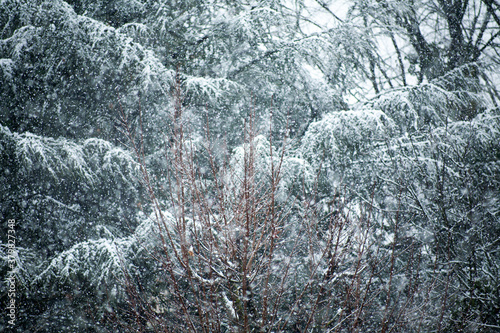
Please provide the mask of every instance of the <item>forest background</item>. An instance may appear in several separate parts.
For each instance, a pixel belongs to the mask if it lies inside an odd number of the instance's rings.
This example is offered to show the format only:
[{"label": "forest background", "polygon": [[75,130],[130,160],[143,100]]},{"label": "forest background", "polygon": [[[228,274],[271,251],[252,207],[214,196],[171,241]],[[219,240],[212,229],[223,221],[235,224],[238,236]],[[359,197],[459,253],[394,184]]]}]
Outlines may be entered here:
[{"label": "forest background", "polygon": [[[500,23],[500,3],[496,0],[271,0],[267,1],[57,0],[0,0],[0,213],[2,224],[0,273],[1,329],[28,332],[190,331],[195,332],[431,332],[495,332],[500,328]],[[16,324],[8,324],[9,285],[15,277]],[[9,251],[9,228],[15,231],[15,252]]]}]

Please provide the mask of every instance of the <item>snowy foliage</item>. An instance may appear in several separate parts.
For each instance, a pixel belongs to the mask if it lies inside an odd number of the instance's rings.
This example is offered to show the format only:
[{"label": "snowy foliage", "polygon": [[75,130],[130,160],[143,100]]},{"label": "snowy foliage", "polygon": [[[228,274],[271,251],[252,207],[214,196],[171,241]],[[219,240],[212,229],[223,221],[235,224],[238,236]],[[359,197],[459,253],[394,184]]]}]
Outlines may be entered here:
[{"label": "snowy foliage", "polygon": [[340,184],[343,180],[344,172],[349,172],[361,160],[368,159],[374,148],[383,145],[395,129],[395,122],[380,110],[360,110],[358,111],[340,111],[327,114],[322,120],[312,123],[302,138],[301,149],[303,155],[318,171],[321,167],[331,173],[333,183]]},{"label": "snowy foliage", "polygon": [[16,138],[18,144],[16,152],[16,157],[24,168],[20,171],[25,174],[31,170],[33,170],[35,165],[39,168],[43,168],[56,178],[62,177],[69,172],[76,172],[82,176],[88,184],[95,182],[95,176],[87,163],[81,146],[64,139],[55,140],[51,138],[46,138],[28,133],[23,133]]},{"label": "snowy foliage", "polygon": [[[48,284],[56,282],[70,282],[76,279],[84,279],[93,287],[116,284],[120,286],[119,282],[123,283],[124,275],[135,269],[132,260],[147,251],[157,251],[160,246],[159,231],[157,221],[153,213],[149,218],[141,214],[142,221],[132,235],[120,238],[114,237],[112,233],[103,226],[101,228],[105,230],[105,234],[109,238],[102,238],[78,243],[49,260],[43,271],[37,274],[32,283],[41,283]],[[173,233],[174,220],[171,214],[163,211],[163,220],[169,227],[169,232]]]},{"label": "snowy foliage", "polygon": [[479,81],[473,77],[469,78],[467,73],[479,70],[476,64],[467,64],[428,83],[424,83],[414,86],[400,88],[383,93],[366,104],[371,107],[382,110],[397,123],[401,131],[411,132],[438,126],[445,126],[449,121],[469,120],[486,107],[484,92],[480,93]]},{"label": "snowy foliage", "polygon": [[[19,331],[75,332],[98,331],[268,332],[433,331],[493,331],[499,327],[500,123],[498,81],[498,4],[483,0],[431,1],[348,1],[337,9],[333,1],[105,0],[0,0],[0,217],[16,220],[15,276]],[[0,280],[9,274],[7,241],[0,241]],[[7,284],[1,284],[0,302],[8,302]],[[0,321],[0,331],[10,328]]]},{"label": "snowy foliage", "polygon": [[[250,182],[255,182],[259,188],[268,189],[273,177],[278,179],[277,197],[282,203],[289,199],[290,191],[293,187],[300,187],[304,185],[309,188],[314,181],[314,176],[312,168],[306,160],[297,157],[286,155],[278,151],[263,135],[258,135],[251,142],[235,148],[231,157],[227,183],[230,184],[229,191],[234,192],[243,189],[242,185],[245,180],[245,173],[249,171],[245,169],[245,165],[253,158],[252,173]],[[270,174],[274,168],[275,176]],[[242,193],[235,193],[236,197]]]},{"label": "snowy foliage", "polygon": [[2,74],[2,75],[6,81],[8,81],[12,80],[13,68],[13,63],[11,59],[0,59],[0,66]]},{"label": "snowy foliage", "polygon": [[[23,131],[30,130],[36,134],[57,136],[84,137],[90,134],[97,135],[107,139],[114,132],[113,123],[119,109],[117,101],[121,99],[122,108],[136,107],[139,102],[138,94],[141,90],[147,92],[141,102],[156,99],[152,105],[157,104],[167,105],[169,98],[165,95],[173,79],[173,71],[165,68],[153,53],[107,24],[76,14],[71,6],[63,1],[34,2],[22,12],[24,25],[13,31],[13,35],[1,41],[0,56],[6,59],[2,62],[10,65],[10,72],[16,73],[13,80],[8,80],[2,87],[2,93],[11,96],[11,100],[3,100],[1,108],[12,110],[9,117],[3,119],[11,122],[15,130]],[[50,124],[50,134],[42,131],[39,123]],[[84,108],[87,112],[79,112],[80,108]],[[21,79],[17,73],[24,73]],[[39,59],[35,63],[30,59]],[[146,120],[151,116],[147,113]]]},{"label": "snowy foliage", "polygon": [[[115,219],[114,214],[124,214],[128,209],[127,202],[137,196],[137,165],[129,153],[103,140],[92,138],[79,143],[63,138],[56,139],[27,133],[20,134],[11,132],[6,127],[1,126],[1,136],[0,151],[4,159],[4,166],[1,177],[5,180],[2,191],[6,205],[2,206],[2,214],[7,214],[10,207],[14,211],[21,209],[17,218],[26,220],[19,228],[19,240],[39,249],[48,246],[46,242],[53,242],[49,250],[39,254],[37,261],[47,259],[53,254],[64,249],[68,246],[74,246],[77,251],[85,251],[85,246],[76,244],[85,236],[100,236],[102,228],[106,229],[105,223],[115,234],[120,234],[129,227],[125,225],[120,226],[110,222]],[[27,264],[33,258],[20,256],[24,279],[28,279],[33,272],[34,267]],[[7,179],[12,178],[28,187],[6,187],[9,183]],[[123,206],[116,204],[116,198],[124,199]],[[57,262],[65,262],[66,254],[57,254],[62,257]],[[80,260],[94,257],[81,254]],[[9,206],[12,199],[20,206]],[[132,215],[129,223],[135,223]],[[97,220],[101,220],[100,224],[94,224]],[[103,212],[104,206],[109,212]],[[75,263],[75,267],[82,266]]]},{"label": "snowy foliage", "polygon": [[113,146],[109,142],[99,139],[87,139],[81,144],[62,138],[58,139],[43,137],[27,132],[22,134],[12,133],[5,127],[1,126],[2,133],[15,143],[15,157],[21,168],[19,172],[25,177],[32,172],[41,172],[50,175],[55,179],[69,177],[78,179],[89,186],[96,185],[98,175],[104,173],[121,177],[122,181],[127,182],[131,185],[138,170],[136,163],[128,152]]},{"label": "snowy foliage", "polygon": [[[42,280],[45,283],[50,283],[54,281],[60,281],[65,282],[80,278],[86,279],[91,286],[97,286],[109,284],[110,281],[115,281],[122,276],[126,261],[122,256],[129,251],[132,243],[129,239],[112,240],[108,239],[100,239],[98,240],[91,240],[77,244],[71,248],[59,254],[54,258],[50,262],[44,270],[33,282],[36,283]],[[92,257],[92,261],[87,260]]]}]

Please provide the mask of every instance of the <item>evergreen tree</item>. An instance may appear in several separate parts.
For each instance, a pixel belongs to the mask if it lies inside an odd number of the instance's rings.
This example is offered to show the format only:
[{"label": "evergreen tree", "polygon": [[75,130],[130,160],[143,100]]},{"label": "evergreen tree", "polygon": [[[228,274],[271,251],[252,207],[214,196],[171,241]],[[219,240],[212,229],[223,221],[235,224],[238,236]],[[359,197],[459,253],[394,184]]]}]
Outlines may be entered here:
[{"label": "evergreen tree", "polygon": [[[499,288],[500,120],[498,84],[499,8],[494,0],[342,1],[283,1],[35,0],[2,0],[0,7],[0,214],[5,231],[12,227],[8,221],[15,218],[16,252],[8,244],[6,231],[0,238],[0,279],[16,277],[17,331],[317,331],[493,331],[500,326]],[[7,282],[0,288],[1,304],[10,301]]]}]

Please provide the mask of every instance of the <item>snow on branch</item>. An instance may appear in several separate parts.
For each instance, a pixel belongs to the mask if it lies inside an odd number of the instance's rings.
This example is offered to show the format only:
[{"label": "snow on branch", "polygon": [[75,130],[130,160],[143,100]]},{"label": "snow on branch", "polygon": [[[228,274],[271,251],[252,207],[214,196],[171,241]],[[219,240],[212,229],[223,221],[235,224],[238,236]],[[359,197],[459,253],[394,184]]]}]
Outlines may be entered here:
[{"label": "snow on branch", "polygon": [[399,88],[384,92],[368,102],[361,105],[361,108],[373,108],[382,110],[395,120],[399,124],[402,131],[417,131],[423,128],[444,126],[450,121],[469,120],[486,108],[484,91],[476,74],[479,70],[475,64],[467,64],[431,81],[412,86]]},{"label": "snow on branch", "polygon": [[[117,53],[119,61],[117,69],[123,71],[132,69],[136,70],[139,78],[139,87],[144,91],[148,91],[148,89],[159,90],[163,90],[162,84],[172,84],[175,73],[171,70],[167,70],[156,56],[153,51],[144,48],[141,44],[134,42],[132,38],[127,36],[126,30],[132,26],[128,25],[122,29],[116,29],[103,23],[84,16],[78,16],[79,24],[82,30],[87,33],[92,47],[96,53],[95,56],[98,56],[103,63],[107,63],[109,58],[113,59],[109,53]],[[142,31],[144,27],[140,25],[133,25]]]},{"label": "snow on branch", "polygon": [[[133,27],[143,31],[145,27],[138,24],[130,24],[121,29],[117,29],[102,22],[86,16],[76,14],[71,5],[63,1],[57,0],[53,1],[45,1],[40,6],[32,5],[31,12],[26,12],[26,20],[29,24],[16,30],[11,37],[0,41],[0,46],[7,46],[10,50],[12,61],[23,61],[24,54],[31,51],[40,53],[38,57],[54,58],[47,62],[53,66],[71,66],[72,62],[64,60],[71,56],[79,62],[81,66],[90,66],[98,65],[96,76],[105,76],[111,70],[124,74],[132,75],[132,82],[135,82],[137,89],[157,91],[164,91],[163,85],[171,85],[174,76],[172,70],[167,70],[155,54],[128,36],[127,32]],[[77,54],[73,54],[74,50],[68,47],[70,45],[77,46]],[[57,48],[63,40],[66,47]],[[45,73],[51,73],[51,69],[45,69]],[[53,40],[53,44],[46,40]],[[67,69],[74,71],[73,67]]]},{"label": "snow on branch", "polygon": [[111,175],[119,175],[123,182],[131,185],[131,181],[137,177],[139,169],[139,166],[130,153],[120,148],[114,146],[107,141],[95,138],[84,140],[83,145],[87,158],[93,162],[94,168],[100,172],[105,172]]},{"label": "snow on branch", "polygon": [[254,156],[253,167],[255,171],[255,181],[260,186],[268,183],[268,181],[277,175],[271,175],[271,163],[274,163],[274,170],[276,173],[279,167],[278,187],[276,192],[278,200],[285,200],[289,189],[293,186],[294,182],[302,183],[302,179],[306,185],[312,184],[314,178],[314,174],[311,167],[308,162],[303,158],[286,155],[282,157],[280,151],[273,146],[271,147],[270,142],[262,135],[257,135],[251,143],[247,143],[237,147],[233,151],[230,163],[231,171],[227,181],[233,191],[242,188],[242,183],[244,179],[246,155],[253,151]]},{"label": "snow on branch", "polygon": [[55,178],[59,178],[62,174],[77,173],[92,184],[95,180],[95,173],[88,164],[82,146],[63,138],[55,139],[48,137],[43,137],[30,133],[25,133],[21,134],[14,134],[17,143],[16,154],[17,159],[20,161],[27,171],[37,168],[41,168],[46,170]]},{"label": "snow on branch", "polygon": [[378,110],[359,110],[357,111],[341,111],[329,113],[321,120],[311,124],[305,134],[302,140],[302,151],[305,157],[316,167],[323,163],[338,163],[340,158],[347,158],[351,155],[362,155],[364,151],[375,143],[383,141],[395,130],[395,122],[383,112]]},{"label": "snow on branch", "polygon": [[193,92],[198,95],[203,95],[213,100],[216,100],[222,97],[223,93],[232,90],[238,90],[240,87],[236,82],[223,78],[198,77],[186,75],[183,75],[185,82],[186,91]]},{"label": "snow on branch", "polygon": [[10,37],[6,39],[0,41],[0,46],[5,47],[3,46],[12,44],[13,48],[11,52],[11,57],[15,58],[19,58],[22,53],[30,50],[30,44],[32,44],[32,40],[39,34],[40,30],[33,26],[24,26],[24,27],[17,29],[14,34]]},{"label": "snow on branch", "polygon": [[13,61],[10,59],[0,59],[0,72],[2,73],[0,76],[4,76],[2,77],[7,81],[8,81],[12,80],[13,66]]},{"label": "snow on branch", "polygon": [[118,239],[105,239],[91,240],[80,243],[61,253],[51,260],[47,267],[34,279],[35,283],[41,280],[51,280],[54,278],[64,281],[70,280],[81,276],[87,279],[91,285],[96,286],[110,282],[122,276],[124,267],[125,259],[127,255],[135,244],[132,236]]},{"label": "snow on branch", "polygon": [[29,173],[39,170],[45,170],[54,178],[59,179],[65,176],[81,177],[91,185],[97,183],[97,178],[104,172],[114,175],[119,175],[124,182],[129,184],[136,178],[138,170],[137,164],[129,153],[120,148],[114,146],[107,141],[95,138],[87,139],[81,144],[62,138],[55,139],[50,137],[44,137],[27,132],[22,134],[12,133],[7,128],[0,125],[0,131],[15,143],[15,155],[19,165],[23,167],[25,173]]}]

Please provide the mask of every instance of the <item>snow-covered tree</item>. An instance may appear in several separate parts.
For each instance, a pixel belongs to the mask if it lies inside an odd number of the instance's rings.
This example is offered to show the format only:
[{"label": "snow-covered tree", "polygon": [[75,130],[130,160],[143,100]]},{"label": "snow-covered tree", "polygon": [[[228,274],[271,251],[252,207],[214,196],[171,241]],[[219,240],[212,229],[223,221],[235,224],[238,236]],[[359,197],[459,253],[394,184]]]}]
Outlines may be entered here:
[{"label": "snow-covered tree", "polygon": [[1,87],[2,99],[2,124],[17,132],[29,131],[37,135],[60,136],[75,139],[96,137],[117,143],[119,138],[116,129],[116,120],[118,112],[121,108],[134,110],[134,118],[138,121],[138,109],[143,107],[146,128],[156,125],[156,129],[168,120],[162,110],[168,103],[167,88],[173,79],[173,72],[165,68],[153,53],[107,24],[75,13],[72,7],[64,1],[37,1],[24,4],[9,0],[1,9],[7,29],[3,30],[1,49],[3,83]]},{"label": "snow-covered tree", "polygon": [[[17,328],[22,331],[319,331],[492,331],[499,328],[499,148],[498,37],[500,24],[498,4],[494,0],[336,1],[114,0],[2,0],[0,7],[0,211],[4,227],[9,219],[16,219]],[[0,236],[0,279],[9,276],[7,235]],[[1,285],[0,302],[8,301],[5,284]]]},{"label": "snow-covered tree", "polygon": [[[78,277],[74,274],[66,277],[68,285],[60,290],[49,288],[37,288],[31,284],[41,269],[46,269],[47,264],[71,249],[79,249],[86,244],[95,244],[94,240],[125,236],[138,222],[136,205],[140,200],[140,190],[137,178],[137,165],[129,153],[101,139],[91,138],[79,143],[62,138],[43,137],[27,132],[20,134],[1,126],[2,170],[0,174],[2,191],[0,216],[16,219],[16,243],[20,250],[17,275],[20,299],[19,327],[29,328],[33,318],[44,313],[49,317],[54,315],[61,318],[61,322],[55,320],[54,325],[70,324],[73,316],[80,317],[74,312],[64,314],[64,305],[81,307],[78,302],[65,301],[66,295],[72,295],[70,284],[77,283]],[[74,268],[97,272],[104,268],[91,261],[92,268],[79,263]],[[98,259],[95,255],[81,253],[80,260]],[[43,327],[50,323],[41,318],[38,322]],[[7,271],[6,261],[2,261],[2,273]],[[92,298],[87,298],[92,304],[96,304]],[[6,250],[6,242],[2,247],[2,251]],[[45,286],[51,286],[45,278]]]},{"label": "snow-covered tree", "polygon": [[[321,180],[325,186],[322,202],[331,200],[333,191],[345,187],[352,207],[364,202],[370,206],[375,249],[378,257],[392,258],[389,270],[380,269],[378,278],[373,284],[382,290],[381,306],[391,306],[392,310],[378,319],[385,325],[402,325],[414,309],[424,309],[433,315],[422,320],[419,325],[426,330],[435,327],[456,330],[472,327],[488,327],[497,325],[498,319],[494,314],[498,300],[496,296],[485,297],[484,290],[498,290],[498,275],[492,272],[498,264],[484,249],[497,253],[498,228],[494,227],[498,217],[498,150],[499,119],[498,109],[485,109],[471,119],[461,119],[458,115],[466,106],[467,100],[453,97],[457,104],[448,110],[441,104],[442,98],[435,98],[436,86],[425,90],[426,84],[381,94],[373,105],[384,105],[386,110],[395,116],[395,121],[382,112],[363,109],[347,112],[338,112],[325,116],[323,120],[311,124],[302,141],[302,152],[316,169],[323,169]],[[412,106],[428,110],[444,119],[420,123],[411,129],[404,113],[396,113],[392,110],[410,110]],[[407,100],[413,89],[420,94],[419,99]],[[419,266],[420,273],[407,269]],[[468,316],[458,314],[467,310]],[[384,103],[391,100],[390,108]],[[480,104],[485,101],[476,96]],[[447,106],[452,105],[450,96]]]}]

